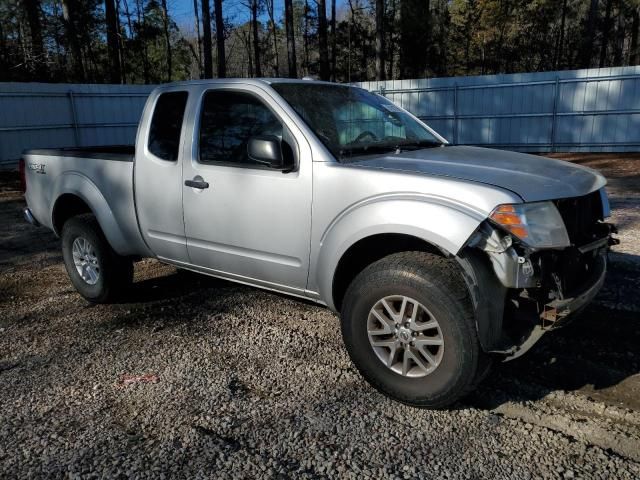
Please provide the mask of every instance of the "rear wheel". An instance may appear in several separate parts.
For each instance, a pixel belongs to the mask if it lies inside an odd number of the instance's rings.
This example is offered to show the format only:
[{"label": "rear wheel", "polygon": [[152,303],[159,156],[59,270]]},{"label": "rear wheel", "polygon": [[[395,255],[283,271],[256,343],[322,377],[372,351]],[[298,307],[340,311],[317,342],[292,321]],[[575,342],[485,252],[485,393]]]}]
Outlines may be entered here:
[{"label": "rear wheel", "polygon": [[370,265],[353,280],[345,295],[341,318],[343,338],[350,357],[365,379],[378,390],[396,400],[419,407],[438,408],[446,407],[470,391],[482,374],[478,367],[486,365],[477,337],[471,305],[466,286],[455,262],[426,252],[403,252],[386,257]]},{"label": "rear wheel", "polygon": [[105,303],[115,300],[121,292],[133,282],[133,262],[128,258],[117,255],[109,245],[97,221],[93,215],[80,215],[66,221],[62,230],[62,248],[65,267],[76,290],[86,299],[95,303]]}]

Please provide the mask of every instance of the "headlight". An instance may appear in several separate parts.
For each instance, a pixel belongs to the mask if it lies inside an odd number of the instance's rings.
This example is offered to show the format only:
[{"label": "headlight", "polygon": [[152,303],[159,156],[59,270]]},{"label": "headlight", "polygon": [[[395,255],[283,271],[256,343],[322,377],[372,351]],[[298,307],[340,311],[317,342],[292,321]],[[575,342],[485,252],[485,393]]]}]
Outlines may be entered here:
[{"label": "headlight", "polygon": [[554,248],[570,246],[570,241],[563,220],[553,202],[536,202],[534,203],[512,204],[499,205],[490,215],[490,219],[531,247],[542,248]]}]

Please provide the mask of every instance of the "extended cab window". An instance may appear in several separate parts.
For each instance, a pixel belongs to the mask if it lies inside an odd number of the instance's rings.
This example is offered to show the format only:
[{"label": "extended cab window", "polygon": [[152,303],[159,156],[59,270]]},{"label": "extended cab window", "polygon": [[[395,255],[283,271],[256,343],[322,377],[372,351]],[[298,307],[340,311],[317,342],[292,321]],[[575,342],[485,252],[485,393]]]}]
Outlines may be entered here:
[{"label": "extended cab window", "polygon": [[199,160],[205,163],[218,162],[240,164],[247,166],[258,165],[248,157],[247,150],[248,141],[251,137],[263,135],[272,135],[282,138],[283,127],[272,111],[257,98],[249,93],[222,91],[210,91],[205,94],[200,122],[199,145]]},{"label": "extended cab window", "polygon": [[187,97],[187,92],[168,92],[160,95],[156,103],[155,109],[152,118],[149,133],[148,147],[149,151],[159,158],[164,160],[173,161],[177,160],[178,156],[180,141],[180,137]]}]

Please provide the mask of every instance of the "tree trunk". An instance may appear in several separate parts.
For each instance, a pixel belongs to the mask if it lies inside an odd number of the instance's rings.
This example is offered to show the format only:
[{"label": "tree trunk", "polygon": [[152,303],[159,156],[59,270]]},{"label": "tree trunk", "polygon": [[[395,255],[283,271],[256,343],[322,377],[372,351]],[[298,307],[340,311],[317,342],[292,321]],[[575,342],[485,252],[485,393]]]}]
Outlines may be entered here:
[{"label": "tree trunk", "polygon": [[396,49],[394,37],[394,26],[397,8],[396,4],[396,0],[391,0],[391,10],[389,16],[390,20],[387,24],[387,34],[388,42],[387,40],[388,49],[387,47],[388,57],[386,60],[387,68],[387,72],[386,79],[394,79],[394,65],[395,53]]},{"label": "tree trunk", "polygon": [[34,72],[40,81],[46,80],[47,71],[45,67],[46,61],[43,43],[42,30],[42,25],[40,17],[41,7],[39,0],[23,0],[23,7],[26,13],[28,23],[30,32],[31,42],[31,61],[33,65]]},{"label": "tree trunk", "polygon": [[226,78],[226,66],[225,47],[224,24],[222,4],[222,0],[214,0],[216,30],[217,63],[218,65],[218,78]]},{"label": "tree trunk", "polygon": [[384,23],[385,15],[385,0],[376,0],[375,7],[375,17],[376,39],[376,80],[380,81],[385,80],[385,27]]},{"label": "tree trunk", "polygon": [[246,77],[254,77],[253,62],[253,56],[251,36],[251,32],[241,28],[241,33],[243,41],[243,44],[245,48],[247,61],[247,69],[245,73]]},{"label": "tree trunk", "polygon": [[258,24],[258,20],[257,16],[258,12],[258,0],[251,0],[251,19],[252,27],[253,45],[255,64],[255,77],[262,77],[260,57],[259,33]]},{"label": "tree trunk", "polygon": [[209,0],[201,0],[203,30],[203,46],[204,68],[204,78],[213,78],[212,44],[210,8]]},{"label": "tree trunk", "polygon": [[640,25],[640,17],[639,8],[634,8],[632,15],[632,25],[631,38],[629,52],[629,65],[637,65],[640,59],[640,52],[638,46],[638,40]]},{"label": "tree trunk", "polygon": [[277,29],[274,8],[274,0],[267,0],[266,3],[268,16],[269,16],[271,34],[272,38],[273,58],[273,64],[274,76],[277,77],[279,76],[279,57],[278,52]]},{"label": "tree trunk", "polygon": [[330,25],[331,47],[331,81],[336,81],[336,53],[337,48],[336,27],[336,0],[331,0],[331,21]]},{"label": "tree trunk", "polygon": [[166,55],[167,77],[167,81],[171,83],[172,77],[172,49],[170,40],[169,19],[168,11],[167,6],[167,0],[162,0],[161,4],[162,6],[162,13],[163,29],[165,40]]},{"label": "tree trunk", "polygon": [[297,72],[294,25],[293,5],[292,0],[284,0],[285,6],[285,25],[287,44],[288,70],[288,74],[290,78],[297,78],[298,76]]},{"label": "tree trunk", "polygon": [[83,62],[82,51],[79,36],[76,27],[75,13],[76,5],[75,0],[61,0],[62,5],[63,21],[65,28],[67,41],[70,43],[73,60],[74,81],[84,82],[86,79],[86,73]]},{"label": "tree trunk", "polygon": [[468,11],[465,20],[465,60],[466,74],[470,76],[471,70],[471,56],[470,56],[472,36],[471,21],[471,15]]},{"label": "tree trunk", "polygon": [[601,45],[599,67],[602,68],[604,67],[607,59],[607,51],[611,28],[611,16],[612,0],[607,0],[606,4],[605,17],[603,23],[602,40]]},{"label": "tree trunk", "polygon": [[353,43],[352,38],[356,36],[355,27],[355,11],[354,6],[352,0],[348,0],[350,12],[349,16],[348,33],[347,58],[347,82],[351,83],[352,79],[352,51]]},{"label": "tree trunk", "polygon": [[320,72],[320,79],[326,81],[330,79],[329,57],[328,44],[328,33],[326,11],[326,0],[317,0],[318,31]]},{"label": "tree trunk", "polygon": [[132,37],[133,35],[133,26],[131,18],[131,13],[129,9],[127,0],[123,0],[124,7],[125,11],[125,15],[127,19],[127,24],[129,32],[129,36]]},{"label": "tree trunk", "polygon": [[[200,78],[204,78],[203,63],[203,48],[201,32],[200,27],[200,17],[198,5],[198,0],[194,0],[194,8],[195,24],[197,39],[198,53],[196,58],[198,63],[198,67],[199,73]],[[208,7],[207,12],[209,17],[208,25],[209,31],[209,55],[211,55],[211,35],[210,14],[210,10]],[[209,70],[212,76],[212,60],[210,56],[209,61]],[[208,0],[207,1],[207,8],[208,4]]]},{"label": "tree trunk", "polygon": [[[149,76],[149,50],[147,47],[147,43],[143,35],[138,35],[141,37],[142,47],[142,77],[143,75],[145,86],[152,82]],[[138,25],[142,27],[142,32],[146,32],[147,28],[147,24],[146,17],[142,9],[142,0],[136,0],[136,17],[138,20]]]},{"label": "tree trunk", "polygon": [[124,37],[125,32],[119,20],[121,17],[120,0],[116,0],[116,16],[118,29],[117,34],[117,38],[120,64],[121,76],[121,83],[126,85],[127,81],[126,76],[126,72],[127,66],[125,56],[125,35]]},{"label": "tree trunk", "polygon": [[17,21],[18,19],[18,41],[20,45],[22,53],[22,64],[26,66],[29,62],[29,53],[27,44],[26,35],[25,31],[26,27],[23,16],[19,15]]},{"label": "tree trunk", "polygon": [[567,9],[567,0],[563,0],[562,8],[561,13],[561,17],[560,30],[558,36],[558,40],[556,44],[555,61],[554,60],[555,69],[558,70],[562,68],[563,64],[562,60],[564,49],[564,39],[566,19]]},{"label": "tree trunk", "polygon": [[618,5],[617,24],[616,28],[614,49],[613,66],[619,66],[623,65],[623,54],[625,39],[625,19],[623,14],[623,10],[624,6],[622,0],[618,0]]},{"label": "tree trunk", "polygon": [[304,15],[303,38],[303,74],[308,76],[309,72],[309,65],[310,61],[309,52],[309,10],[308,0],[305,0],[304,7]]},{"label": "tree trunk", "polygon": [[0,71],[6,71],[4,70],[7,66],[6,63],[7,50],[4,30],[3,27],[2,22],[0,22]]},{"label": "tree trunk", "polygon": [[[125,15],[127,19],[127,23],[129,35],[129,38],[132,38],[134,34],[133,26],[132,22],[130,9],[129,9],[127,0],[123,0],[123,3],[125,11]],[[125,83],[127,82],[125,69],[123,67],[123,80]],[[124,47],[122,50],[123,54],[122,56],[124,61]]]},{"label": "tree trunk", "polygon": [[591,64],[591,59],[593,55],[593,47],[597,18],[597,13],[599,0],[591,0],[590,6],[584,29],[583,38],[583,42],[578,63],[581,68],[589,68]]},{"label": "tree trunk", "polygon": [[107,47],[109,62],[110,82],[116,84],[120,84],[122,81],[122,76],[120,58],[120,51],[118,39],[118,33],[119,31],[118,22],[114,0],[104,0],[107,37]]},{"label": "tree trunk", "polygon": [[430,4],[429,0],[400,0],[400,74],[401,78],[419,78],[426,75],[429,62],[430,40],[431,35],[430,14]]},{"label": "tree trunk", "polygon": [[[148,49],[146,41],[143,38],[142,42],[143,50],[143,76],[145,85],[150,83],[150,74],[148,54]],[[146,33],[146,17],[144,14],[142,5],[140,0],[136,0],[136,12],[138,24],[142,26],[142,31]]]}]

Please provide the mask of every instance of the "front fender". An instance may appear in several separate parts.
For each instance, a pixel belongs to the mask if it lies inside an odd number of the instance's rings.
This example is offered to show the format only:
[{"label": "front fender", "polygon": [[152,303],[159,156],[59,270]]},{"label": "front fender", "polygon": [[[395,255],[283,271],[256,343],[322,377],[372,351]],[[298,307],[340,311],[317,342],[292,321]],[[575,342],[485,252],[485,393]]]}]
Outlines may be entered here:
[{"label": "front fender", "polygon": [[335,310],[332,296],[334,276],[339,262],[346,251],[359,240],[378,234],[403,234],[419,238],[447,252],[456,255],[481,222],[486,218],[486,214],[469,205],[441,198],[418,195],[398,195],[396,196],[383,196],[367,200],[345,210],[331,223],[322,236],[317,260],[316,281],[320,297],[331,309]]},{"label": "front fender", "polygon": [[[96,217],[101,228],[111,247],[119,254],[128,254],[128,244],[125,236],[121,228],[116,219],[114,214],[107,201],[97,186],[86,176],[78,172],[67,172],[58,176],[54,184],[51,206],[49,216],[52,227],[54,224],[53,216],[56,203],[59,198],[65,194],[72,194],[82,199],[89,207]],[[62,233],[54,230],[57,235]]]}]

